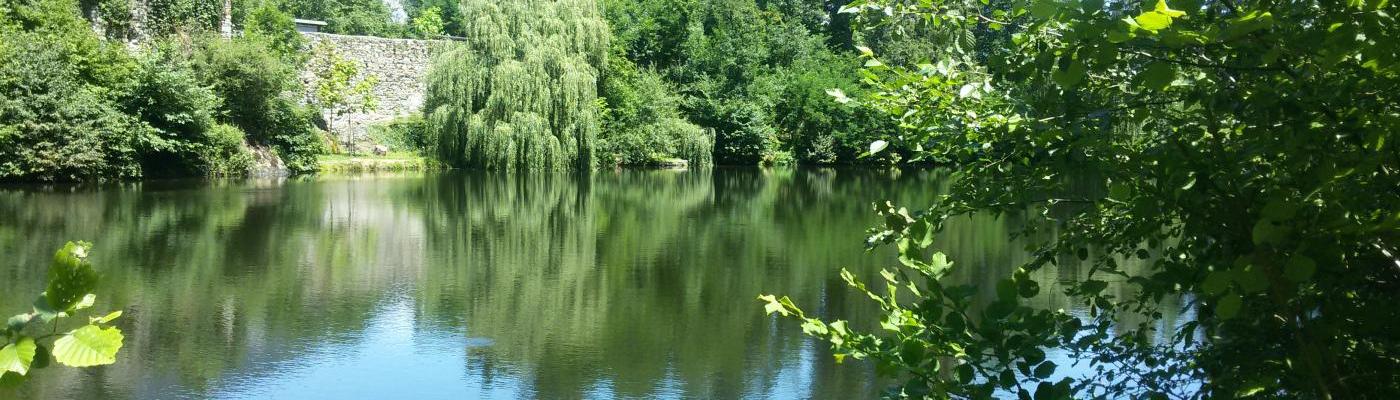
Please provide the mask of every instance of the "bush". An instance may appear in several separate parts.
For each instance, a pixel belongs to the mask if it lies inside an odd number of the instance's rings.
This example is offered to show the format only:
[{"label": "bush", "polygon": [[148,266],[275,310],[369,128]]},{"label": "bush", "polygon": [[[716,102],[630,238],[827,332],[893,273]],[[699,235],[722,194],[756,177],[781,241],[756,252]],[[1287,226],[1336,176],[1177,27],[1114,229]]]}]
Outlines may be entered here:
[{"label": "bush", "polygon": [[433,147],[432,136],[428,135],[426,123],[421,115],[412,115],[393,120],[387,123],[371,126],[368,130],[368,136],[374,142],[386,145],[393,150],[402,150],[411,151],[421,155],[426,155]]},{"label": "bush", "polygon": [[138,144],[145,175],[174,176],[186,176],[205,172],[202,150],[209,142],[208,131],[215,126],[214,116],[218,111],[222,100],[210,89],[202,85],[179,48],[170,42],[159,42],[147,48],[138,58],[138,65],[131,84],[121,101],[124,111],[140,119],[151,128],[151,134]]},{"label": "bush", "polygon": [[772,157],[778,143],[776,133],[772,126],[767,112],[755,103],[743,101],[738,101],[731,105],[720,106],[721,120],[717,122],[716,148],[714,158],[717,163],[728,165],[755,165]]},{"label": "bush", "polygon": [[312,123],[316,113],[298,104],[288,93],[299,93],[295,69],[275,54],[266,39],[254,36],[229,41],[205,39],[201,41],[194,59],[194,67],[206,81],[223,99],[224,121],[247,132],[249,143],[273,145],[288,169],[295,173],[315,171],[316,158],[324,149]]},{"label": "bush", "polygon": [[619,54],[609,58],[609,67],[601,95],[604,101],[603,130],[599,141],[602,152],[611,156],[606,158],[625,165],[649,165],[660,159],[677,157],[689,160],[692,165],[710,165],[712,160],[711,151],[714,139],[710,133],[682,118],[679,109],[681,99],[659,74],[649,69],[638,69],[628,60]]},{"label": "bush", "polygon": [[252,154],[244,142],[245,136],[244,132],[236,127],[224,124],[219,124],[212,127],[207,133],[207,140],[198,148],[203,171],[207,176],[242,176],[252,169],[254,161]]},{"label": "bush", "polygon": [[132,63],[117,46],[109,46],[100,41],[77,15],[77,4],[71,1],[42,1],[0,9],[0,180],[75,180],[102,177],[141,177],[136,148],[138,141],[149,137],[149,130],[135,118],[121,112],[115,101],[120,89],[118,83],[128,80]]}]

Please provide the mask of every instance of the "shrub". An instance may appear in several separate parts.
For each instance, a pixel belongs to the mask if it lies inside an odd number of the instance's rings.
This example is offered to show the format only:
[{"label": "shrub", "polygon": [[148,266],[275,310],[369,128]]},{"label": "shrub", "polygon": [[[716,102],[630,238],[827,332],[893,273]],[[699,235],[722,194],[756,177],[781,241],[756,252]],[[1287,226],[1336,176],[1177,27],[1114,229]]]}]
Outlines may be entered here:
[{"label": "shrub", "polygon": [[776,131],[771,127],[769,114],[755,103],[744,101],[737,101],[732,105],[722,106],[720,115],[723,119],[717,122],[716,148],[714,158],[717,163],[728,165],[755,165],[767,158],[771,157],[777,146]]},{"label": "shrub", "polygon": [[248,37],[230,41],[205,39],[200,42],[194,60],[194,67],[223,99],[223,120],[247,133],[249,142],[274,146],[288,169],[295,173],[315,171],[316,157],[324,148],[312,124],[315,113],[298,104],[289,94],[299,92],[294,69],[272,51],[265,38]]},{"label": "shrub", "polygon": [[627,59],[617,55],[609,59],[609,70],[603,84],[603,130],[599,139],[601,151],[620,164],[631,165],[651,164],[659,159],[676,157],[688,159],[692,165],[710,165],[713,136],[707,131],[683,119],[678,109],[681,99],[659,74],[649,69],[638,69]]},{"label": "shrub", "polygon": [[244,132],[236,127],[224,124],[217,124],[208,131],[206,143],[202,144],[199,152],[204,173],[210,176],[240,176],[246,174],[253,166],[253,156],[244,142],[245,136]]},{"label": "shrub", "polygon": [[0,180],[75,180],[100,177],[136,177],[142,174],[136,155],[137,141],[149,136],[149,130],[136,119],[121,112],[114,100],[120,89],[118,83],[128,80],[132,64],[119,47],[108,46],[99,40],[78,16],[76,2],[55,0],[29,3],[0,8]]},{"label": "shrub", "polygon": [[433,148],[432,136],[428,135],[426,123],[421,115],[412,115],[393,120],[383,124],[371,126],[368,130],[368,136],[372,141],[386,145],[394,150],[405,150],[414,152],[421,155],[426,154]]},{"label": "shrub", "polygon": [[207,131],[215,126],[214,116],[218,111],[222,100],[210,89],[202,85],[179,48],[170,42],[157,42],[138,56],[138,65],[129,88],[122,97],[121,102],[124,111],[138,118],[151,128],[151,133],[138,143],[144,172],[148,175],[185,176],[204,172],[202,150],[208,143]]}]

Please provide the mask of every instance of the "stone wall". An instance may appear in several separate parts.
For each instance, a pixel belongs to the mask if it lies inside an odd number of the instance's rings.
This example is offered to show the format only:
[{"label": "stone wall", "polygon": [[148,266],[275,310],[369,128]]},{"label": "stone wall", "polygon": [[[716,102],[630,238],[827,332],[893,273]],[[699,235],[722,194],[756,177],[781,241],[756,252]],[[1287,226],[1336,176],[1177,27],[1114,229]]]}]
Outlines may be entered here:
[{"label": "stone wall", "polygon": [[[336,137],[343,139],[348,132],[357,141],[363,140],[369,126],[411,114],[421,112],[425,93],[425,79],[432,53],[445,42],[431,40],[397,39],[317,33],[302,33],[307,40],[308,53],[324,40],[330,42],[341,56],[358,64],[362,72],[375,76],[379,82],[372,91],[378,103],[377,109],[364,113],[356,113],[344,115],[331,120],[332,115],[325,115]],[[313,94],[317,78],[311,70],[304,70],[301,74],[308,99]]]}]

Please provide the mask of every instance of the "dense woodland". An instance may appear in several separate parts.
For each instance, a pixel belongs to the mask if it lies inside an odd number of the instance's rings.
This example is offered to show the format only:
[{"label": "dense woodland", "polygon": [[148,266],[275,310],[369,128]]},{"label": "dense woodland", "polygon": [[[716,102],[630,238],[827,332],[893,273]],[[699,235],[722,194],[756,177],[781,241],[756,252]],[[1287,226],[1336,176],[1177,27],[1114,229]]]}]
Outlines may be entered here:
[{"label": "dense woodland", "polygon": [[[868,360],[898,383],[886,393],[893,398],[1395,398],[1400,395],[1400,311],[1393,306],[1400,291],[1400,102],[1400,35],[1389,0],[1194,0],[1127,2],[1031,0],[858,0],[850,4],[785,1],[420,1],[408,3],[400,22],[378,0],[235,2],[236,39],[214,36],[221,11],[193,1],[171,0],[151,17],[150,38],[131,48],[125,1],[8,0],[0,9],[0,179],[73,180],[183,174],[239,174],[252,161],[247,145],[274,150],[295,170],[306,170],[334,144],[323,137],[316,104],[297,101],[300,37],[290,29],[290,16],[325,20],[331,32],[402,37],[458,37],[433,62],[423,116],[399,123],[410,146],[451,166],[501,170],[582,169],[683,157],[700,164],[827,164],[936,165],[949,168],[946,193],[930,204],[876,206],[884,222],[866,240],[871,248],[897,252],[900,261],[872,283],[856,272],[840,276],[883,311],[879,326],[860,327],[775,294],[760,297],[769,313],[799,320],[804,332],[828,342],[838,357]],[[977,264],[948,258],[934,236],[961,217],[1039,216],[1006,236],[1025,240],[1032,259],[1009,261],[996,283],[962,284],[945,278]],[[1092,310],[1086,317],[1035,305],[1043,289],[1032,275],[1065,263],[1088,271],[1067,278],[1065,294]],[[1080,377],[1047,359],[1047,351],[1074,354]]]}]

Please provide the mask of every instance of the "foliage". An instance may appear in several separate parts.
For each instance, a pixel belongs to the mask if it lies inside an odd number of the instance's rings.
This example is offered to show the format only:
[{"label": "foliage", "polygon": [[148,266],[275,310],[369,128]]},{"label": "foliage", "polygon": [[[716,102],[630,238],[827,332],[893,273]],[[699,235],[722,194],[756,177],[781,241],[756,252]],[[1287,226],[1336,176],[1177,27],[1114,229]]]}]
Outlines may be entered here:
[{"label": "foliage", "polygon": [[[464,36],[466,31],[463,16],[457,0],[404,0],[403,4],[415,30],[420,35],[426,35],[434,28],[438,28],[437,32],[441,35]],[[421,19],[426,25],[422,27],[418,26]]]},{"label": "foliage", "polygon": [[[835,104],[822,93],[834,87],[857,93],[857,79],[852,76],[856,55],[849,51],[850,29],[842,15],[831,14],[836,9],[825,2],[728,0],[708,2],[677,0],[652,1],[610,0],[604,7],[615,37],[614,51],[643,70],[656,71],[681,97],[680,109],[683,119],[715,132],[714,158],[718,163],[748,165],[794,161],[811,164],[867,162],[857,157],[870,138],[894,126],[879,113],[861,103]],[[929,46],[917,35],[907,41],[891,42],[885,45],[911,54]],[[605,81],[604,98],[625,97],[608,92],[622,87]]]},{"label": "foliage", "polygon": [[410,115],[387,122],[383,124],[370,126],[368,130],[368,135],[372,142],[383,144],[396,151],[401,150],[410,151],[420,155],[429,155],[434,147],[433,141],[434,137],[428,134],[425,120],[419,115]]},{"label": "foliage", "polygon": [[98,177],[135,177],[141,175],[135,139],[145,133],[140,121],[119,111],[116,101],[134,66],[121,49],[98,40],[77,13],[76,3],[69,1],[43,1],[14,5],[0,10],[0,159],[0,180],[73,180]]},{"label": "foliage", "polygon": [[[801,318],[808,333],[829,340],[840,355],[870,359],[906,380],[892,395],[914,397],[981,397],[1000,390],[1026,397],[1153,398],[1257,397],[1280,398],[1395,398],[1393,374],[1400,366],[1394,303],[1400,235],[1397,154],[1392,138],[1400,119],[1395,99],[1400,48],[1391,6],[1383,1],[1323,2],[1196,1],[1075,5],[1045,1],[993,3],[936,0],[931,2],[857,1],[850,9],[924,21],[971,33],[977,42],[950,46],[951,56],[929,64],[890,67],[869,50],[864,75],[876,91],[865,100],[889,112],[904,129],[890,140],[916,149],[912,157],[952,164],[963,172],[945,197],[921,213],[882,205],[886,223],[869,238],[872,244],[896,243],[902,267],[887,272],[884,292],[846,278],[886,309],[882,333],[859,332],[841,323],[811,318],[786,299],[764,296],[769,312]],[[1037,256],[995,285],[995,301],[979,304],[969,300],[993,288],[945,285],[941,279],[952,267],[928,239],[955,215],[1033,211],[1046,217],[1020,233],[1057,232],[1031,245]],[[1095,311],[1084,319],[1038,308],[1020,299],[1039,295],[1030,274],[1076,258],[1091,267],[1090,273],[1074,277],[1065,293]],[[1087,364],[1085,376],[1067,376],[1043,354],[1065,349]],[[1161,324],[1164,299],[1180,298],[1196,319],[1180,325]],[[1104,291],[1111,281],[1126,288]]]},{"label": "foliage", "polygon": [[705,166],[711,163],[713,140],[713,133],[686,121],[680,114],[679,107],[682,100],[659,74],[651,70],[639,69],[629,60],[617,55],[608,58],[608,69],[602,84],[602,133],[599,139],[599,147],[605,159],[628,165],[644,165],[653,163],[660,159],[677,157],[686,159],[694,166]]},{"label": "foliage", "polygon": [[475,0],[462,3],[464,18],[470,22],[466,41],[435,57],[427,78],[425,113],[430,134],[436,137],[436,157],[452,166],[502,170],[530,169],[539,170],[588,169],[593,165],[594,140],[598,132],[597,75],[605,60],[609,38],[608,29],[592,0],[545,1],[539,0],[499,3]]},{"label": "foliage", "polygon": [[299,64],[302,58],[300,55],[304,45],[304,40],[301,35],[296,29],[293,17],[269,2],[261,5],[249,11],[243,22],[244,35],[257,37],[266,42],[270,48],[281,55],[283,59],[295,64]]},{"label": "foliage", "polygon": [[146,0],[145,33],[156,38],[173,34],[188,35],[204,32],[217,31],[222,13],[223,1],[193,0]]},{"label": "foliage", "polygon": [[[75,320],[75,316],[94,305],[97,297],[92,292],[96,287],[99,274],[87,260],[90,244],[83,242],[69,242],[55,254],[49,270],[47,290],[35,300],[32,311],[10,317],[4,330],[4,345],[0,350],[0,386],[15,386],[23,383],[35,370],[45,368],[53,361],[72,367],[89,367],[114,363],[124,338],[120,329],[108,325],[123,313],[119,310],[100,316],[91,316],[78,323],[83,325],[59,334],[59,327],[63,322]],[[50,338],[54,338],[48,345],[41,342]]]},{"label": "foliage", "polygon": [[230,125],[216,124],[207,133],[207,141],[200,146],[199,150],[203,173],[210,176],[241,176],[250,171],[254,163],[253,157],[244,140],[245,135],[242,130]]},{"label": "foliage", "polygon": [[[213,148],[223,147],[221,132],[215,132],[215,115],[219,110],[221,99],[197,78],[182,49],[170,42],[156,42],[138,55],[138,67],[133,75],[133,84],[123,95],[121,102],[126,112],[139,118],[149,126],[151,134],[140,137],[138,144],[143,172],[148,176],[186,176],[206,174],[241,174],[241,171],[228,170],[219,166],[235,161],[223,157],[240,157],[237,152],[218,151]],[[242,137],[240,132],[234,149],[242,148]]]},{"label": "foliage", "polygon": [[424,9],[416,16],[411,21],[413,30],[418,37],[423,38],[436,38],[445,34],[445,25],[441,9],[435,5]]},{"label": "foliage", "polygon": [[[316,45],[315,52],[308,69],[315,75],[314,96],[310,99],[313,106],[331,113],[331,121],[346,114],[369,111],[377,108],[377,100],[373,94],[373,88],[377,83],[377,76],[362,73],[358,65],[352,60],[344,59],[329,41],[321,41]],[[352,140],[348,131],[344,142],[348,144]]]},{"label": "foliage", "polygon": [[392,22],[389,9],[382,0],[284,0],[280,5],[289,13],[299,18],[319,20],[326,22],[325,30],[329,33],[391,37],[402,37],[404,32],[401,26]]},{"label": "foliage", "polygon": [[193,59],[194,68],[223,100],[221,121],[238,128],[247,133],[248,143],[272,145],[291,171],[297,173],[314,171],[316,155],[322,152],[323,146],[312,124],[313,112],[298,104],[291,96],[299,87],[294,69],[272,51],[264,40],[258,37],[245,37],[229,41],[209,39],[198,42]]}]

